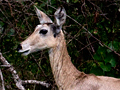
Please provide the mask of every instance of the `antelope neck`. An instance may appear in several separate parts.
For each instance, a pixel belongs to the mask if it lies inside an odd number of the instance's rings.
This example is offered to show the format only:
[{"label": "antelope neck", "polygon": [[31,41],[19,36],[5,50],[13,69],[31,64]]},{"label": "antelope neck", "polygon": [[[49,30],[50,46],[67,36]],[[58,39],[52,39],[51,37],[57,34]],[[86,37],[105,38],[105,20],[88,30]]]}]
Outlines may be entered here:
[{"label": "antelope neck", "polygon": [[67,48],[66,46],[66,42],[64,38],[64,36],[62,33],[58,38],[58,45],[55,47],[50,49],[49,51],[50,65],[51,63],[52,72],[54,76],[56,83],[58,87],[63,89],[64,90],[67,88],[65,87],[72,87],[68,85],[72,85],[76,79],[77,75],[79,77],[81,72],[76,69],[72,63],[69,55],[68,54]]}]

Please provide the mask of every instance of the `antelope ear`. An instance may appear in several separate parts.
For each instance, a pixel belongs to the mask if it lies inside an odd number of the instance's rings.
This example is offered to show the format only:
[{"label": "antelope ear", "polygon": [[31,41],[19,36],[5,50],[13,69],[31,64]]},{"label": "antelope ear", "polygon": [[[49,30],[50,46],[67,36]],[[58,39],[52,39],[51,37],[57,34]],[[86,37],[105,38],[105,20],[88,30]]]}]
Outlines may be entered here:
[{"label": "antelope ear", "polygon": [[44,13],[41,11],[35,6],[34,5],[36,13],[41,24],[48,23],[53,23],[51,19]]},{"label": "antelope ear", "polygon": [[64,8],[65,7],[59,7],[54,14],[55,19],[55,23],[59,26],[60,26],[61,29],[63,27],[61,26],[65,23],[66,19],[66,12]]}]

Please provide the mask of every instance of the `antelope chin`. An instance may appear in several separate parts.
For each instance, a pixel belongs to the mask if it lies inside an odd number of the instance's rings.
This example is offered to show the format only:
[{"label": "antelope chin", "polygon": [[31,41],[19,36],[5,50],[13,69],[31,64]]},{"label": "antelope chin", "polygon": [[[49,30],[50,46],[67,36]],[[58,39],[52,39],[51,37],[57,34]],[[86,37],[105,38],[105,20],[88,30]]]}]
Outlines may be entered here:
[{"label": "antelope chin", "polygon": [[30,54],[30,50],[25,50],[27,51],[20,51],[20,54],[21,52],[23,56],[28,56],[26,55]]}]

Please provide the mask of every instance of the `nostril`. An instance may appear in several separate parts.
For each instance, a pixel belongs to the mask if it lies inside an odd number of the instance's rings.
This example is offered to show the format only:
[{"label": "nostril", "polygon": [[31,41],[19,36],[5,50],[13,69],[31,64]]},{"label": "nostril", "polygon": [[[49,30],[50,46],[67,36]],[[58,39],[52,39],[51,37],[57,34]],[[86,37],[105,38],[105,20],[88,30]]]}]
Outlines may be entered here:
[{"label": "nostril", "polygon": [[19,44],[17,48],[17,51],[21,50],[22,48],[21,44]]}]

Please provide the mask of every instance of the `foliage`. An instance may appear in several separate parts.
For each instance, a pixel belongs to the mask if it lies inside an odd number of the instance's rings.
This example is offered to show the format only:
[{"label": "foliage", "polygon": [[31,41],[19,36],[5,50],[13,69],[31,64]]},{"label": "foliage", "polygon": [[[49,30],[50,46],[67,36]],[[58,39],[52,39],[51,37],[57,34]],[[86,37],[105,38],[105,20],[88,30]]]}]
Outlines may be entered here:
[{"label": "foliage", "polygon": [[[38,18],[37,17],[35,13],[33,5],[35,5],[44,12],[51,18],[53,19],[54,17],[53,15],[55,11],[54,7],[56,8],[60,6],[64,6],[66,10],[68,16],[72,17],[74,19],[72,19],[68,17],[66,23],[63,27],[63,31],[65,31],[65,32],[67,43],[68,50],[72,60],[73,64],[80,70],[86,73],[93,73],[97,75],[103,75],[116,77],[120,78],[120,53],[119,56],[120,50],[120,41],[119,43],[120,37],[120,5],[120,1],[108,0],[98,0],[94,1],[90,0],[44,0],[24,1],[20,0],[16,1],[10,0],[6,1],[2,0],[4,1],[0,1],[0,50],[3,54],[6,59],[15,67],[21,79],[34,79],[44,81],[51,83],[51,88],[47,89],[45,87],[32,85],[26,85],[27,90],[38,90],[38,88],[41,90],[50,90],[56,88],[49,62],[47,51],[41,51],[30,55],[25,57],[21,56],[16,50],[17,45],[33,32],[35,27],[39,24]],[[6,68],[2,68],[2,69],[4,76],[6,87],[9,90],[13,90],[16,88],[13,81],[11,81],[11,76],[8,72],[7,74]],[[90,33],[94,36],[91,36],[85,29],[84,31],[84,26]],[[75,20],[80,23],[79,24],[73,21]],[[97,38],[98,40],[94,39]]]}]

